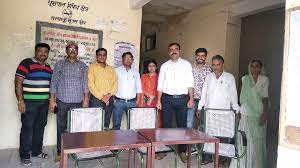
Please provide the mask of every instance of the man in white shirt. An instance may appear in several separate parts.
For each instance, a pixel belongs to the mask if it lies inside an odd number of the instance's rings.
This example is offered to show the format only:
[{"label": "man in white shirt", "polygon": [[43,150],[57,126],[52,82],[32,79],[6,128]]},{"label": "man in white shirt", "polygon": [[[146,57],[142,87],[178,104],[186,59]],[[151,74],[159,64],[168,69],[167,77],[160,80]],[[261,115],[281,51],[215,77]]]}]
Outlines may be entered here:
[{"label": "man in white shirt", "polygon": [[235,79],[233,75],[229,73],[223,71],[224,60],[222,56],[218,55],[216,55],[212,57],[212,65],[213,73],[210,74],[206,77],[202,91],[202,93],[197,112],[197,117],[200,117],[200,110],[201,110],[204,105],[206,107],[204,108],[223,109],[231,109],[231,108],[239,112],[239,108],[237,94]]},{"label": "man in white shirt", "polygon": [[[201,98],[198,107],[197,114],[196,114],[198,118],[200,118],[201,112],[201,110],[204,106],[205,108],[218,109],[233,109],[239,112],[239,108],[237,94],[235,79],[233,75],[224,71],[223,69],[224,61],[223,57],[219,55],[216,55],[212,57],[212,65],[213,73],[211,73],[206,77],[202,91]],[[220,160],[224,164],[229,162],[229,160],[221,157]],[[206,157],[205,159],[207,160],[211,159]]]},{"label": "man in white shirt", "polygon": [[141,81],[139,72],[132,68],[131,66],[133,62],[133,57],[132,53],[128,52],[124,52],[122,56],[122,61],[123,65],[115,69],[118,77],[118,89],[116,95],[116,101],[114,105],[113,112],[113,128],[114,130],[118,130],[120,129],[123,112],[128,110],[129,108],[136,107],[140,101],[141,94],[142,92],[141,85]]},{"label": "man in white shirt", "polygon": [[[187,61],[181,58],[180,57],[180,45],[177,43],[171,43],[168,47],[169,52],[170,60],[164,63],[161,67],[158,80],[158,84],[157,91],[158,89],[157,108],[162,110],[162,124],[163,128],[168,128],[172,127],[172,118],[174,112],[176,116],[177,127],[186,127],[187,119],[187,109],[194,106],[194,99],[193,90],[194,82],[191,64]],[[185,153],[186,149],[186,145],[179,145],[179,151],[181,160],[185,163],[187,158]]]}]

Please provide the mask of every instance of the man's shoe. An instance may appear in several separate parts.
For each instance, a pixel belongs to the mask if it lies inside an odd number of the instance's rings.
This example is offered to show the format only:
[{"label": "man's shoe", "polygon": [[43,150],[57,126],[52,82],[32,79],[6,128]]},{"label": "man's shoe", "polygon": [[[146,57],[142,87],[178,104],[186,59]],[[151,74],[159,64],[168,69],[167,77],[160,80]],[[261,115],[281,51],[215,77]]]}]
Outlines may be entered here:
[{"label": "man's shoe", "polygon": [[43,159],[48,159],[49,158],[48,154],[42,152],[38,155],[32,157],[35,157]]},{"label": "man's shoe", "polygon": [[61,156],[59,155],[58,154],[55,158],[55,163],[59,163],[61,159]]},{"label": "man's shoe", "polygon": [[160,153],[156,154],[156,159],[159,160],[160,160],[167,156],[167,154],[165,153]]},{"label": "man's shoe", "polygon": [[21,159],[21,165],[26,166],[24,167],[28,167],[32,165],[32,161],[31,163],[30,157],[29,159]]},{"label": "man's shoe", "polygon": [[187,156],[185,152],[181,152],[179,155],[182,162],[185,163],[187,162]]},{"label": "man's shoe", "polygon": [[201,165],[205,165],[211,162],[208,160],[202,160],[201,163]]},{"label": "man's shoe", "polygon": [[157,160],[161,160],[162,159],[160,155],[159,157],[159,154],[155,154],[155,159]]}]

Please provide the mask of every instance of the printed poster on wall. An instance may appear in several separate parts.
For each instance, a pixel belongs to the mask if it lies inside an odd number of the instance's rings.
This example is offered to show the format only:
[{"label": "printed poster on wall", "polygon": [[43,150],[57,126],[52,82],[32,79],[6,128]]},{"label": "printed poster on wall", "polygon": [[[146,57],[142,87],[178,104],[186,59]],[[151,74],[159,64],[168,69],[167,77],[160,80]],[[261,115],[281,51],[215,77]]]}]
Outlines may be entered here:
[{"label": "printed poster on wall", "polygon": [[48,62],[53,69],[55,63],[59,60],[65,59],[67,55],[66,54],[66,44],[70,41],[75,41],[78,45],[78,56],[79,60],[83,61],[87,66],[94,61],[95,57],[95,52],[98,48],[102,46],[102,31],[88,29],[76,27],[54,24],[38,22],[37,25],[37,37],[36,42],[43,42],[49,44],[51,48],[47,62]]},{"label": "printed poster on wall", "polygon": [[[114,67],[116,68],[122,65],[122,54],[125,52],[131,52],[133,55],[135,60],[136,56],[134,55],[136,54],[135,51],[135,46],[133,44],[126,42],[118,42],[115,44],[114,59]],[[132,66],[134,68],[135,61],[134,63],[133,61]]]}]

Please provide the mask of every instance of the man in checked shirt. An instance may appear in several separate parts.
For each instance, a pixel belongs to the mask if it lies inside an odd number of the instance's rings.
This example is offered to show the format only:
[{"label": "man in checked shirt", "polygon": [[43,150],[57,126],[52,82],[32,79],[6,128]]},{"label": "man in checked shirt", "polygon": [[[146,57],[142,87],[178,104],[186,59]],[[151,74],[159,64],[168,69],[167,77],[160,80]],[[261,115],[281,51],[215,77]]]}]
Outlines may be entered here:
[{"label": "man in checked shirt", "polygon": [[67,127],[67,111],[72,108],[88,107],[88,94],[87,71],[87,67],[84,62],[77,59],[78,53],[78,45],[74,42],[68,42],[66,48],[67,58],[59,61],[55,64],[51,82],[50,92],[51,94],[49,106],[51,111],[54,112],[55,105],[57,108],[57,155],[55,161],[58,162],[60,161],[61,145],[61,134],[64,133]]}]

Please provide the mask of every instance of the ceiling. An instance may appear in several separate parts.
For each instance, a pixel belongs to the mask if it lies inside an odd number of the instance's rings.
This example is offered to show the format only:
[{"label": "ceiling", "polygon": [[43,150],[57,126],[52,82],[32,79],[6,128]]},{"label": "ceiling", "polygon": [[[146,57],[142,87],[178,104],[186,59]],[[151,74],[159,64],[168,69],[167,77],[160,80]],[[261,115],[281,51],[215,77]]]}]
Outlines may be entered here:
[{"label": "ceiling", "polygon": [[[205,6],[219,0],[147,0],[151,2],[149,2],[143,6],[143,22],[152,22],[157,23],[166,21],[168,17],[173,16],[180,15],[191,11],[201,6]],[[261,12],[263,8],[264,10],[284,5],[285,0],[262,0],[264,1],[258,0],[231,0],[233,7],[232,11],[234,15],[239,16],[244,16],[248,14],[253,14],[253,12]]]},{"label": "ceiling", "polygon": [[143,21],[146,22],[163,22],[168,18],[166,17],[172,16],[179,15],[190,11],[201,6],[207,5],[211,3],[216,0],[151,0],[150,2],[143,6]]}]

